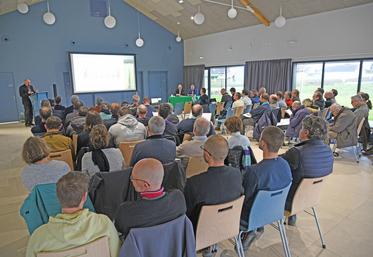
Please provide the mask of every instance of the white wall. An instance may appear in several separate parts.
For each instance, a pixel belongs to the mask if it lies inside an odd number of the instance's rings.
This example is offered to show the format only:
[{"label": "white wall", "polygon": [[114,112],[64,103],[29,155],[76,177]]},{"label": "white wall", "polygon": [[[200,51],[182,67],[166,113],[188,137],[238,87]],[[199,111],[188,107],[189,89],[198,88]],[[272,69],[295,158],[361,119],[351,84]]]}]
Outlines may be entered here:
[{"label": "white wall", "polygon": [[[285,27],[279,29],[272,25],[268,28],[260,25],[213,34],[185,40],[184,45],[184,65],[204,64],[208,66],[242,64],[250,60],[263,60],[268,59],[291,58],[295,61],[363,57],[373,57],[373,4],[369,4],[350,8],[297,18],[288,19]],[[203,55],[203,59],[199,58]]]}]

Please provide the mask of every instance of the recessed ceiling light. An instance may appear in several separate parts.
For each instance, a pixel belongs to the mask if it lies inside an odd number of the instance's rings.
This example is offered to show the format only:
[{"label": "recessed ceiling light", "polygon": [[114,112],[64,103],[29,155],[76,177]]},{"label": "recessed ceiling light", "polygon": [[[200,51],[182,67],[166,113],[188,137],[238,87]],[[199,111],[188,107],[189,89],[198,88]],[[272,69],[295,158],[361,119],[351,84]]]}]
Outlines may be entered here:
[{"label": "recessed ceiling light", "polygon": [[182,0],[178,0],[178,3],[182,4],[184,1]]},{"label": "recessed ceiling light", "polygon": [[180,25],[180,22],[178,20],[177,25]]},{"label": "recessed ceiling light", "polygon": [[203,59],[205,57],[201,56],[200,55],[199,59]]},{"label": "recessed ceiling light", "polygon": [[194,20],[194,16],[191,16],[190,19],[193,20]]}]

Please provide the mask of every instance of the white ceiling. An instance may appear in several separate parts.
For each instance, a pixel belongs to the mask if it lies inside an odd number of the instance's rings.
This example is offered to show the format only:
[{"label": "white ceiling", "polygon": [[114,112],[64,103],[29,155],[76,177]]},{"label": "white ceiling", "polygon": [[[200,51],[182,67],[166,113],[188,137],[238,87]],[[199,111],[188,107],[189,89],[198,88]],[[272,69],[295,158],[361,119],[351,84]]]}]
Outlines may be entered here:
[{"label": "white ceiling", "polygon": [[[185,39],[218,32],[239,28],[260,24],[254,15],[245,10],[238,10],[238,16],[232,20],[227,17],[227,11],[229,7],[209,3],[204,0],[184,0],[184,4],[179,4],[177,0],[122,0],[124,1],[164,27],[175,34],[180,31],[181,36]],[[283,9],[283,15],[287,18],[297,17],[329,11],[363,4],[373,2],[373,0],[250,0],[270,21],[274,21],[279,14],[279,9],[281,5]],[[25,2],[31,5],[44,0],[0,0],[0,15],[6,13],[16,10],[17,2]],[[198,10],[198,5],[205,16],[205,23],[199,26],[190,19]],[[232,0],[214,0],[221,3],[230,4]],[[238,6],[242,6],[239,0],[234,0],[234,4]]]}]

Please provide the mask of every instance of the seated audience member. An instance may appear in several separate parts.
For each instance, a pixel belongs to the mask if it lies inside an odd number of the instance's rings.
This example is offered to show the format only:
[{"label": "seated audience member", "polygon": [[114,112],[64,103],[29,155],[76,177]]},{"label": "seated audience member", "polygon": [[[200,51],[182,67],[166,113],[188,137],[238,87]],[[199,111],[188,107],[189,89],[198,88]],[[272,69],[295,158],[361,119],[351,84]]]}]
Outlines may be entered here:
[{"label": "seated audience member", "polygon": [[236,92],[233,97],[234,101],[232,105],[232,109],[234,110],[238,108],[239,107],[243,107],[243,109],[245,105],[242,99],[241,98],[241,94],[238,92]]},{"label": "seated audience member", "polygon": [[269,104],[269,98],[268,94],[264,93],[260,96],[260,105],[255,109],[251,110],[251,115],[254,122],[255,123],[258,121],[265,112],[271,110],[271,106]]},{"label": "seated audience member", "polygon": [[182,84],[178,84],[178,85],[175,91],[175,95],[178,96],[184,96],[186,95],[185,93],[185,89],[184,91],[183,86]]},{"label": "seated audience member", "polygon": [[147,115],[147,107],[144,105],[142,104],[138,106],[137,111],[137,120],[143,124],[143,125],[147,127],[148,126],[148,122],[150,118]]},{"label": "seated audience member", "polygon": [[122,170],[124,166],[124,160],[123,156],[121,152],[118,148],[108,148],[109,141],[109,137],[108,132],[106,128],[102,123],[93,127],[90,132],[89,136],[90,142],[90,151],[85,153],[82,158],[81,169],[83,171],[87,171],[90,176],[97,172],[105,172]]},{"label": "seated audience member", "polygon": [[127,201],[121,204],[116,215],[115,221],[115,225],[118,231],[122,234],[121,238],[126,238],[131,228],[136,228],[149,227],[165,223],[175,219],[186,213],[186,203],[182,192],[178,190],[174,190],[166,192],[162,186],[162,183],[164,175],[164,170],[162,165],[158,160],[150,158],[145,158],[136,163],[132,170],[131,177],[131,182],[136,192],[140,193],[140,199],[136,201]]},{"label": "seated audience member", "polygon": [[101,118],[103,121],[108,120],[112,118],[112,114],[110,110],[110,105],[106,103],[102,103],[101,106],[99,114],[100,114]]},{"label": "seated audience member", "polygon": [[[199,117],[201,117],[203,113],[203,109],[201,105],[197,104],[195,104],[192,108],[192,116],[193,117],[182,120],[177,126],[178,132],[179,134],[192,133],[195,120]],[[215,134],[215,130],[211,122],[210,125],[210,131],[209,131],[207,136],[213,135]]]},{"label": "seated audience member", "polygon": [[252,101],[249,96],[249,91],[247,89],[243,89],[245,90],[242,90],[242,97],[241,99],[244,103],[244,107],[245,111],[244,111],[245,113],[250,112],[251,109],[253,104]]},{"label": "seated audience member", "polygon": [[198,103],[201,105],[209,105],[210,101],[209,97],[206,93],[206,88],[202,87],[200,91],[200,95],[201,93],[199,100],[198,98]]},{"label": "seated audience member", "polygon": [[242,183],[242,178],[240,170],[235,168],[224,165],[224,161],[227,156],[229,148],[227,140],[223,136],[217,135],[209,137],[203,146],[203,156],[209,167],[207,171],[187,179],[186,185],[184,191],[187,207],[187,215],[190,219],[195,229],[197,224],[200,210],[203,205],[210,205],[224,203],[235,200],[241,196],[243,192]]},{"label": "seated audience member", "polygon": [[94,111],[98,113],[102,112],[101,111],[102,105],[104,102],[103,98],[101,97],[97,97],[96,100],[96,104],[93,108]]},{"label": "seated audience member", "polygon": [[258,91],[259,98],[262,94],[263,94],[267,93],[266,88],[263,86],[261,86]]},{"label": "seated audience member", "polygon": [[55,101],[55,105],[53,107],[54,110],[62,110],[64,111],[66,109],[65,106],[61,105],[62,98],[60,97],[62,96],[56,96]]},{"label": "seated audience member", "polygon": [[370,100],[369,99],[369,94],[362,92],[357,93],[360,95],[367,105],[368,109],[371,110],[372,110],[372,104]]},{"label": "seated audience member", "polygon": [[290,91],[286,91],[284,94],[285,98],[285,102],[287,106],[287,107],[291,108],[293,103],[292,96],[291,92]]},{"label": "seated audience member", "polygon": [[292,107],[293,111],[293,112],[290,118],[290,122],[285,134],[286,134],[287,137],[292,138],[298,138],[299,136],[299,132],[302,126],[302,120],[312,112],[308,109],[312,106],[312,102],[310,99],[306,99],[303,101],[303,105],[300,105],[300,103],[296,101],[297,102],[294,102]]},{"label": "seated audience member", "polygon": [[334,122],[329,127],[328,135],[330,139],[336,139],[337,147],[340,148],[354,146],[357,144],[357,132],[356,117],[352,111],[338,104],[334,104],[329,108],[334,118]]},{"label": "seated audience member", "polygon": [[44,139],[37,137],[29,137],[25,142],[23,146],[22,155],[23,159],[27,165],[23,168],[21,178],[23,183],[30,192],[34,186],[40,184],[52,183],[56,183],[60,177],[70,171],[68,164],[62,161],[53,160],[49,160],[48,158],[50,151]]},{"label": "seated audience member", "polygon": [[332,89],[331,91],[333,94],[333,103],[336,103],[336,99],[335,99],[338,94],[338,91],[336,89]]},{"label": "seated audience member", "polygon": [[140,102],[140,96],[138,95],[133,95],[132,98],[132,102],[131,107],[137,108],[139,106]]},{"label": "seated audience member", "polygon": [[324,101],[323,96],[321,92],[319,91],[315,91],[314,95],[313,96],[313,105],[316,106],[321,110],[323,110],[325,106],[325,99]]},{"label": "seated audience member", "polygon": [[146,128],[142,123],[138,122],[136,118],[129,112],[131,112],[129,106],[122,106],[119,112],[119,116],[118,122],[110,127],[109,133],[116,147],[119,147],[120,142],[136,141],[145,139],[146,135]]},{"label": "seated audience member", "polygon": [[240,133],[243,131],[243,125],[241,119],[235,116],[231,116],[233,117],[230,117],[225,121],[224,126],[226,127],[227,131],[230,136],[228,139],[228,143],[229,149],[231,149],[236,146],[240,146],[247,149],[250,145],[250,142],[248,138]]},{"label": "seated audience member", "polygon": [[231,101],[234,102],[234,96],[236,92],[236,89],[233,87],[230,88],[231,97]]},{"label": "seated audience member", "polygon": [[210,122],[204,118],[202,117],[198,117],[194,123],[193,128],[193,136],[191,141],[183,141],[183,143],[177,147],[176,154],[177,157],[183,157],[202,156],[203,154],[201,147],[205,142],[207,139],[207,135],[210,129]]},{"label": "seated audience member", "polygon": [[52,108],[51,104],[49,100],[50,99],[45,99],[41,100],[41,108],[44,107]]},{"label": "seated audience member", "polygon": [[[243,180],[243,185],[245,193],[245,198],[241,215],[241,225],[247,228],[247,224],[250,211],[256,195],[261,190],[270,190],[272,191],[284,188],[290,184],[292,180],[291,170],[288,163],[282,158],[278,156],[278,152],[284,141],[284,134],[280,128],[272,126],[270,126],[263,129],[259,142],[259,147],[263,152],[263,160],[258,163],[247,168]],[[254,241],[264,232],[264,228],[260,228],[256,231],[251,231],[243,234],[243,244],[244,250],[247,250]]]},{"label": "seated audience member", "polygon": [[78,134],[77,145],[77,152],[79,152],[81,148],[90,146],[89,145],[89,134],[91,130],[94,126],[99,124],[103,124],[101,117],[100,117],[99,113],[98,113],[94,111],[89,111],[86,116],[86,118],[84,128],[82,132]]},{"label": "seated audience member", "polygon": [[114,225],[108,217],[104,215],[91,212],[87,209],[82,208],[88,196],[88,188],[89,180],[88,176],[80,172],[73,171],[67,174],[58,180],[57,185],[57,196],[62,208],[61,213],[49,218],[48,223],[41,226],[33,232],[28,242],[26,253],[26,257],[36,257],[41,252],[56,252],[75,248],[84,245],[104,236],[108,237],[108,244],[110,251],[110,256],[117,257],[120,249],[120,241]]},{"label": "seated audience member", "polygon": [[173,108],[171,104],[167,103],[164,103],[159,106],[158,115],[164,119],[165,121],[165,128],[163,136],[168,137],[176,137],[178,134],[176,119],[178,123],[178,118],[176,117],[172,114]]},{"label": "seated audience member", "polygon": [[119,116],[118,114],[121,107],[119,103],[112,103],[110,108],[112,116],[111,118],[113,119],[118,120]]},{"label": "seated audience member", "polygon": [[[358,126],[363,118],[365,118],[365,120],[368,120],[369,113],[369,109],[366,103],[361,96],[362,95],[356,95],[351,97],[351,105],[352,105],[354,109],[354,113],[356,117],[357,121],[356,122],[357,126]],[[369,130],[369,127],[368,128]]]},{"label": "seated audience member", "polygon": [[193,84],[191,84],[189,89],[188,91],[188,95],[191,96],[195,96],[199,95],[198,89],[194,87],[196,86]]},{"label": "seated audience member", "polygon": [[71,136],[74,134],[78,134],[82,132],[84,128],[84,125],[86,121],[86,117],[88,112],[88,108],[85,106],[81,106],[79,109],[78,116],[77,116],[73,118],[72,119],[69,126],[66,129],[65,135]]},{"label": "seated audience member", "polygon": [[325,106],[323,107],[328,108],[334,103],[335,103],[335,101],[333,97],[334,97],[332,92],[330,91],[328,91],[324,93],[325,102]]},{"label": "seated audience member", "polygon": [[272,108],[274,109],[279,108],[277,95],[275,94],[271,94],[269,98],[269,103],[271,107]]},{"label": "seated audience member", "polygon": [[299,90],[295,89],[294,89],[291,91],[292,101],[300,101],[300,94]]},{"label": "seated audience member", "polygon": [[65,151],[66,150],[70,149],[72,154],[73,154],[73,149],[72,142],[71,138],[64,136],[60,130],[63,127],[61,119],[55,116],[52,116],[47,119],[45,126],[47,131],[44,135],[43,138],[48,146],[51,152]]},{"label": "seated audience member", "polygon": [[222,94],[221,102],[224,103],[224,108],[226,108],[228,103],[233,101],[232,100],[232,99],[226,91],[227,90],[223,88],[220,90],[221,96]]},{"label": "seated audience member", "polygon": [[42,107],[39,111],[39,116],[36,116],[35,119],[35,126],[31,128],[31,131],[33,134],[44,133],[46,132],[45,124],[47,119],[52,115],[52,112],[50,107]]},{"label": "seated audience member", "polygon": [[146,140],[137,144],[134,148],[130,164],[131,168],[140,160],[144,158],[154,158],[158,160],[164,164],[174,162],[176,155],[176,146],[175,142],[162,137],[165,129],[165,120],[160,116],[154,116],[149,120],[148,127],[148,136]]},{"label": "seated audience member", "polygon": [[281,91],[277,91],[276,95],[277,97],[277,101],[278,99],[277,103],[279,108],[285,108],[286,110],[287,105],[283,97],[283,93]]},{"label": "seated audience member", "polygon": [[65,128],[66,127],[68,127],[71,121],[74,117],[78,117],[79,115],[79,110],[81,106],[83,106],[82,102],[79,101],[74,103],[74,107],[73,112],[70,113],[66,115],[64,123]]},{"label": "seated audience member", "polygon": [[[325,176],[329,174],[333,171],[333,160],[334,160],[332,152],[329,146],[324,143],[325,137],[327,133],[327,126],[325,121],[320,117],[310,115],[303,119],[299,135],[300,143],[288,150],[285,154],[281,155],[289,164],[291,169],[293,180],[287,199],[286,210],[291,211],[291,204],[296,191],[303,178],[316,178]],[[289,217],[288,225],[295,225],[296,219],[296,215]]]},{"label": "seated audience member", "polygon": [[146,116],[149,118],[151,118],[153,116],[153,112],[156,112],[155,108],[151,105],[151,102],[149,98],[148,97],[144,97],[143,99],[143,103],[147,108],[147,112]]},{"label": "seated audience member", "polygon": [[250,90],[249,94],[251,101],[252,101],[253,105],[257,103],[261,103],[260,102],[257,90],[253,89],[254,90]]},{"label": "seated audience member", "polygon": [[71,103],[72,105],[65,108],[65,113],[64,117],[66,118],[67,114],[72,113],[74,110],[74,106],[75,106],[78,101],[79,103],[79,96],[75,95],[72,95],[71,98]]}]

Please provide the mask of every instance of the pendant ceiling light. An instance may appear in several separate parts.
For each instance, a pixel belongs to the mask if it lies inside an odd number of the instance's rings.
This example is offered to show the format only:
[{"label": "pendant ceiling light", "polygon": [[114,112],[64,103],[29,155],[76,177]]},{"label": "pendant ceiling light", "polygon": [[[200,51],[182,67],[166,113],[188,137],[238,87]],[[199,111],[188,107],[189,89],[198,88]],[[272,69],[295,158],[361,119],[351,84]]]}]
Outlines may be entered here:
[{"label": "pendant ceiling light", "polygon": [[237,14],[237,10],[235,9],[233,4],[233,0],[231,0],[231,8],[229,9],[227,14],[230,19],[232,19],[236,18]]},{"label": "pendant ceiling light", "polygon": [[181,42],[182,40],[181,36],[180,35],[179,30],[177,36],[175,40],[177,41],[175,42]]},{"label": "pendant ceiling light", "polygon": [[138,39],[137,37],[135,44],[136,42],[136,46],[140,48],[144,45],[144,41],[141,37],[140,26],[140,16],[138,12]]},{"label": "pendant ceiling light", "polygon": [[43,21],[48,25],[52,25],[56,22],[56,18],[54,14],[50,11],[49,1],[47,0],[47,11],[48,12],[44,13],[43,17]]},{"label": "pendant ceiling light", "polygon": [[204,14],[200,12],[200,6],[198,7],[198,11],[193,17],[193,21],[198,25],[202,25],[204,22],[205,18]]},{"label": "pendant ceiling light", "polygon": [[111,29],[115,27],[116,25],[116,21],[115,17],[111,16],[111,4],[110,0],[108,0],[108,14],[104,19],[104,23],[107,28]]},{"label": "pendant ceiling light", "polygon": [[275,23],[276,27],[281,28],[285,26],[286,22],[286,18],[283,16],[282,15],[282,7],[280,7],[280,16],[279,16],[275,19]]},{"label": "pendant ceiling light", "polygon": [[29,6],[26,4],[28,3],[20,2],[18,3],[17,4],[17,11],[22,14],[27,14],[29,11]]}]

